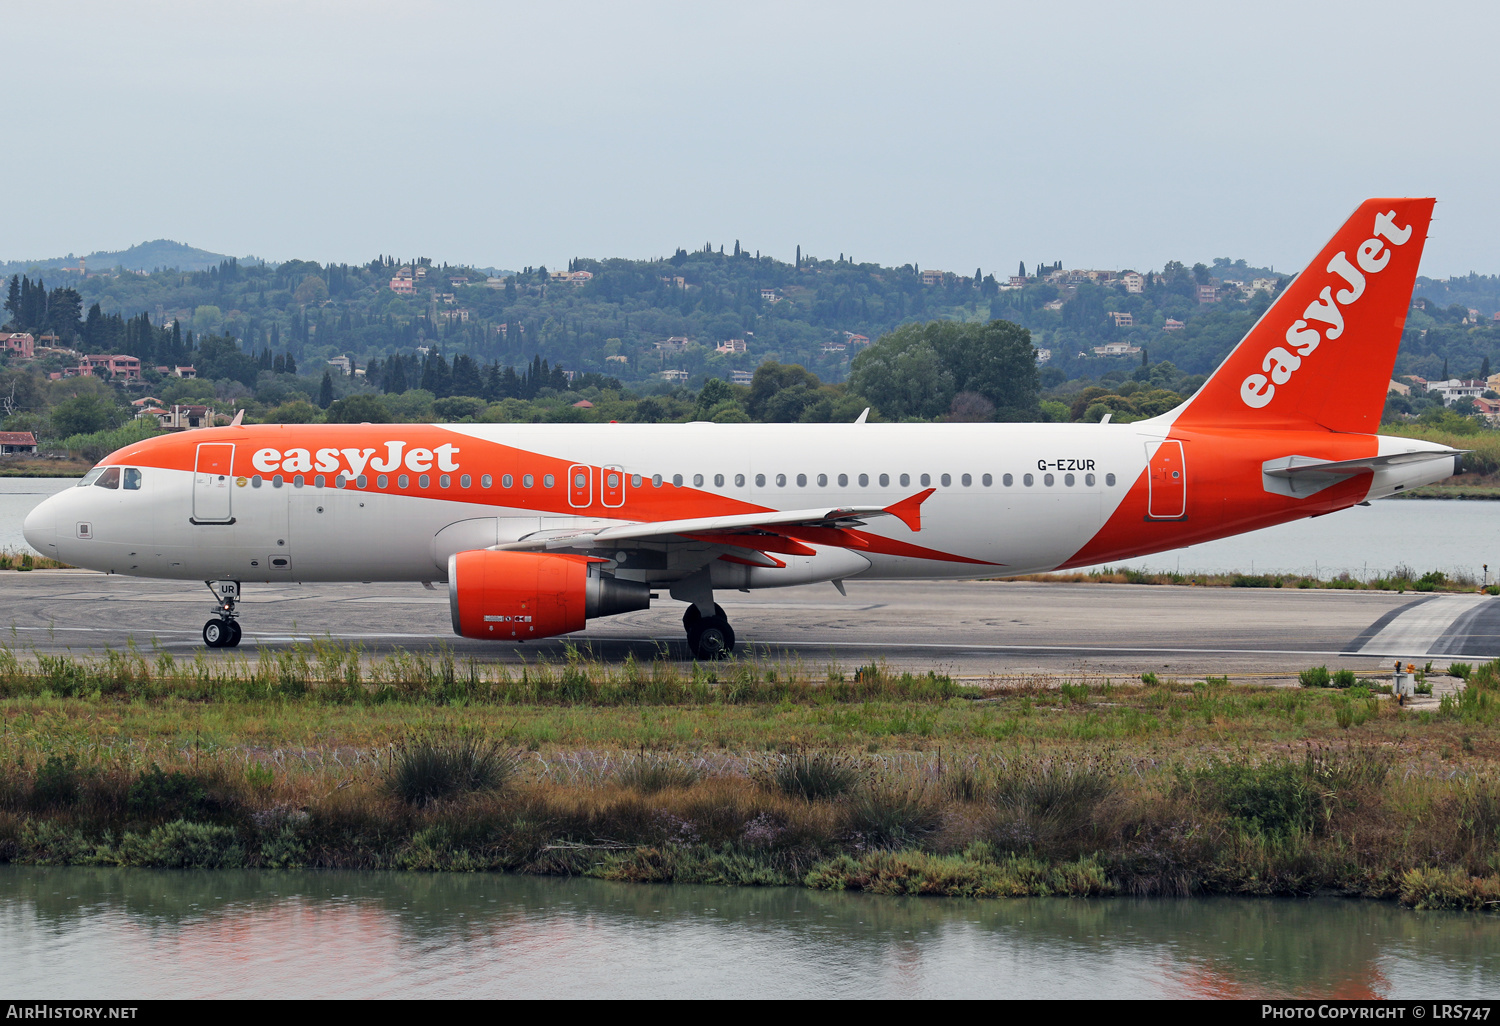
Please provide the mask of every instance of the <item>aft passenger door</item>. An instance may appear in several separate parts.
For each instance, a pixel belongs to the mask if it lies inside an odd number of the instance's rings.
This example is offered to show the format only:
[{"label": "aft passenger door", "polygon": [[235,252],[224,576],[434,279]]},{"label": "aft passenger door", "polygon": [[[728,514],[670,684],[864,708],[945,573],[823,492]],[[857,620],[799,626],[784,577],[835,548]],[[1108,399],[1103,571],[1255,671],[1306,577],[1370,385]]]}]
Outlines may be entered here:
[{"label": "aft passenger door", "polygon": [[1169,520],[1186,519],[1186,477],[1183,445],[1179,439],[1147,443],[1148,459],[1148,519]]},{"label": "aft passenger door", "polygon": [[232,479],[231,474],[234,445],[223,443],[202,443],[197,446],[194,481],[192,522],[196,524],[226,524],[234,522],[231,509]]}]

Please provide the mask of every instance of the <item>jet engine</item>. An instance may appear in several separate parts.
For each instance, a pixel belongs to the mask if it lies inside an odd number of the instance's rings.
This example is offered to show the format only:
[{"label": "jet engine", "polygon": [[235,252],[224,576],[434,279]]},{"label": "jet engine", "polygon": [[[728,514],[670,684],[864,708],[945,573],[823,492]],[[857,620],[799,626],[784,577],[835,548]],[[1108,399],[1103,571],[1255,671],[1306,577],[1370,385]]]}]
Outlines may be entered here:
[{"label": "jet engine", "polygon": [[455,634],[470,638],[508,640],[539,639],[583,629],[586,619],[649,608],[651,595],[648,584],[617,579],[602,572],[600,560],[580,555],[482,550],[459,551],[448,559],[448,576],[451,618]]}]

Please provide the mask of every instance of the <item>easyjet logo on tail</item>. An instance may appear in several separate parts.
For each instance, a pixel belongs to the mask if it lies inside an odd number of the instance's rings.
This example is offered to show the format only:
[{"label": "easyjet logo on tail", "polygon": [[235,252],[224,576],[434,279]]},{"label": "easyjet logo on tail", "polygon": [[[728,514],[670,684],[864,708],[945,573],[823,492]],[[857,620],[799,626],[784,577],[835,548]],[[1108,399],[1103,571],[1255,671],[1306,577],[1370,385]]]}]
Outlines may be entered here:
[{"label": "easyjet logo on tail", "polygon": [[1396,211],[1375,215],[1372,236],[1357,247],[1354,262],[1350,261],[1345,251],[1338,252],[1329,260],[1325,270],[1340,280],[1323,288],[1317,301],[1311,303],[1285,333],[1286,345],[1273,347],[1263,358],[1260,373],[1249,374],[1240,385],[1240,398],[1248,406],[1257,410],[1266,407],[1274,398],[1277,386],[1286,384],[1301,366],[1304,358],[1311,356],[1323,341],[1336,341],[1344,332],[1343,309],[1357,302],[1366,290],[1366,275],[1376,275],[1386,267],[1391,257],[1390,247],[1404,246],[1412,236],[1412,226],[1399,227],[1395,224]]},{"label": "easyjet logo on tail", "polygon": [[432,470],[435,462],[440,472],[451,472],[460,469],[455,457],[460,451],[459,447],[450,443],[430,448],[414,447],[406,451],[407,442],[401,439],[384,442],[385,450],[384,456],[376,456],[376,448],[322,448],[315,450],[304,448],[263,448],[254,452],[251,459],[254,469],[262,473],[333,473],[347,467],[352,478],[365,473],[366,466],[378,473],[389,473],[403,468],[414,473],[424,473]]}]

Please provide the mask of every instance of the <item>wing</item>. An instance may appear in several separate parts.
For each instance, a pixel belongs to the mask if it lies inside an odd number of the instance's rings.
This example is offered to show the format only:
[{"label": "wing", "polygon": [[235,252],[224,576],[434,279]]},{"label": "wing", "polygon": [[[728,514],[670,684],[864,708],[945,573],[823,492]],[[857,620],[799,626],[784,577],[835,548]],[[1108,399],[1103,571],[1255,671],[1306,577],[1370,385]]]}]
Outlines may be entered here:
[{"label": "wing", "polygon": [[914,531],[921,531],[920,506],[936,489],[929,488],[888,507],[858,506],[765,512],[539,531],[519,540],[495,545],[493,549],[511,551],[570,549],[584,550],[630,542],[685,538],[744,549],[805,553],[812,552],[786,534],[800,530],[838,531],[863,525],[870,518],[893,515]]}]

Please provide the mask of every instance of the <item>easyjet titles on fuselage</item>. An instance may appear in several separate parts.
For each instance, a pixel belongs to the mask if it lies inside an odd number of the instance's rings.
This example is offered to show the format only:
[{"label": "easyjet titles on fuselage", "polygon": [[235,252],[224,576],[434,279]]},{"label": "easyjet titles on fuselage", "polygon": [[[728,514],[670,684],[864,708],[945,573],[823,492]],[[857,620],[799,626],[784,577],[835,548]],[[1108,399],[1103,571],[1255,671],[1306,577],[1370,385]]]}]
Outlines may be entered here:
[{"label": "easyjet titles on fuselage", "polygon": [[334,473],[346,467],[354,478],[364,474],[366,467],[378,473],[390,473],[403,468],[414,473],[424,473],[436,469],[441,472],[453,472],[460,468],[455,458],[461,448],[448,442],[431,448],[413,447],[408,450],[406,440],[389,440],[384,443],[386,450],[383,456],[376,456],[376,448],[321,448],[314,450],[296,447],[284,449],[263,448],[254,452],[250,463],[260,473]]}]

